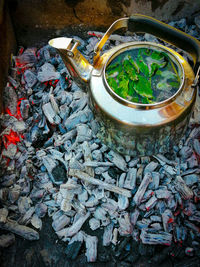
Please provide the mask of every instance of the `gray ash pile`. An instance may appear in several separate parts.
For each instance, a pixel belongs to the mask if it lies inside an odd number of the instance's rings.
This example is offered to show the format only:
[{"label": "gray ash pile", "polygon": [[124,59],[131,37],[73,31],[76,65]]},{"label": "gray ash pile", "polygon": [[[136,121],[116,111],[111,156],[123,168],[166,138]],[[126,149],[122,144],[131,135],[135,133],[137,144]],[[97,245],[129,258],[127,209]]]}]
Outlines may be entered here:
[{"label": "gray ash pile", "polygon": [[[198,100],[186,134],[171,153],[135,158],[121,155],[111,150],[97,138],[98,124],[95,120],[88,104],[88,95],[73,83],[63,62],[54,49],[49,46],[45,46],[41,48],[20,48],[17,56],[13,57],[7,84],[4,91],[4,99],[5,113],[0,116],[1,159],[0,172],[0,227],[1,231],[0,240],[0,247],[8,247],[14,243],[16,235],[28,240],[38,240],[43,229],[43,222],[47,216],[51,218],[52,228],[65,248],[66,258],[73,260],[85,254],[85,261],[92,262],[98,261],[105,262],[114,259],[124,261],[128,266],[143,256],[148,256],[151,261],[158,264],[168,257],[178,259],[186,257],[185,266],[197,266],[200,262],[200,153],[200,113]],[[123,36],[113,35],[107,45],[107,49],[122,42],[137,40],[152,40],[152,36],[146,35]],[[81,50],[87,58],[91,62],[93,49],[98,40],[99,33],[92,32],[98,37],[90,37],[86,42],[78,37],[81,42]],[[173,22],[173,26],[178,27],[192,35],[198,38],[198,29],[196,25],[187,26],[185,19],[178,22]],[[176,266],[180,266],[177,260]],[[155,37],[154,41],[159,42]]]}]

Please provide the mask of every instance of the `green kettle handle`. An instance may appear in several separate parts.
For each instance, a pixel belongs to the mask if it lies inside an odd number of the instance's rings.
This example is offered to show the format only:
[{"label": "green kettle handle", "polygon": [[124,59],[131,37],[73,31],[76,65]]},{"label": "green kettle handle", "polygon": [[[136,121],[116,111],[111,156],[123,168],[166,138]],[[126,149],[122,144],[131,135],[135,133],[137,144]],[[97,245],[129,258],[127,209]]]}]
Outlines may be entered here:
[{"label": "green kettle handle", "polygon": [[196,75],[199,71],[200,61],[200,42],[195,38],[175,28],[157,20],[146,15],[134,14],[128,20],[128,30],[132,32],[143,32],[151,34],[171,44],[176,46],[190,54],[193,60],[194,64],[193,69]]}]

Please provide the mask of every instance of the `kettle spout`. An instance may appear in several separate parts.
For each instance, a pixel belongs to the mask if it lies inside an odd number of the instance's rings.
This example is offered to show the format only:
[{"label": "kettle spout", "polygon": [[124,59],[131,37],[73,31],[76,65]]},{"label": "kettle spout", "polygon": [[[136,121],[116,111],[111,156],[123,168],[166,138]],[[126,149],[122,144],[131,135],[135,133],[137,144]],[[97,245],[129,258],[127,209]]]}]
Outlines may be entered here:
[{"label": "kettle spout", "polygon": [[80,44],[79,41],[75,40],[71,38],[61,37],[57,38],[54,38],[49,41],[49,45],[57,49],[63,60],[63,61],[76,84],[83,89],[87,87],[93,67],[92,66],[84,57],[79,51],[77,48]]}]

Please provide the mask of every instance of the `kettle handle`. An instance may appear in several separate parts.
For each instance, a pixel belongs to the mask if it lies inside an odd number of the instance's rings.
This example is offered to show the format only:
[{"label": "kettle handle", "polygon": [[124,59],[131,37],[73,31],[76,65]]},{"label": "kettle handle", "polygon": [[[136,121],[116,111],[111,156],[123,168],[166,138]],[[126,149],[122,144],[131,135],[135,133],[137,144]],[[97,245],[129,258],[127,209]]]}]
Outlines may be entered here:
[{"label": "kettle handle", "polygon": [[100,52],[102,48],[111,34],[116,30],[125,27],[127,27],[129,31],[134,32],[142,32],[151,34],[186,51],[192,57],[194,64],[193,69],[196,76],[195,79],[194,84],[198,83],[198,78],[200,71],[200,42],[195,38],[175,28],[148,16],[139,14],[135,14],[130,17],[122,18],[115,21],[109,28],[95,47],[94,52],[94,64],[99,61],[100,56]]},{"label": "kettle handle", "polygon": [[195,73],[197,74],[200,64],[200,42],[195,38],[169,25],[159,21],[146,15],[134,14],[129,18],[128,23],[128,30],[132,32],[143,32],[151,34],[171,44],[176,46],[190,54],[193,60],[194,64],[193,68]]}]

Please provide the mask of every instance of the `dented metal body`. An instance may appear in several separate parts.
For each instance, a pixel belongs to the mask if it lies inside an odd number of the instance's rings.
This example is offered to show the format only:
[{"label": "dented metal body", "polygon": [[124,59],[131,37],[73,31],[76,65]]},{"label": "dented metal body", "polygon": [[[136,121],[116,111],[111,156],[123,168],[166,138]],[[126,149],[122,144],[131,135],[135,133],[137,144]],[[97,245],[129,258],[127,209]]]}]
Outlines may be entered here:
[{"label": "dented metal body", "polygon": [[[146,16],[140,15],[134,15],[130,18],[125,18],[114,22],[102,38],[95,48],[94,64],[92,67],[89,63],[80,53],[77,49],[78,44],[75,40],[67,38],[60,38],[52,39],[49,44],[58,49],[63,59],[73,78],[77,84],[87,89],[90,96],[90,103],[96,118],[100,124],[98,136],[103,141],[112,149],[124,154],[132,156],[150,155],[169,151],[180,139],[185,132],[193,109],[196,97],[196,84],[198,77],[195,72],[198,74],[198,66],[200,51],[200,44],[197,40],[182,32],[163,23]],[[153,104],[146,104],[134,103],[124,99],[117,95],[109,86],[105,77],[105,71],[106,67],[116,56],[125,51],[142,47],[159,50],[166,52],[179,68],[181,75],[181,85],[175,94],[171,97],[164,101]],[[182,56],[170,48],[166,47],[162,45],[148,42],[131,42],[122,44],[113,48],[101,55],[101,49],[112,32],[122,27],[126,27],[130,30],[138,32],[146,32],[151,33],[183,49],[191,55],[195,65],[194,70]],[[181,40],[185,38],[186,45],[182,45]],[[178,41],[174,40],[176,35]],[[163,32],[166,30],[166,37]]]}]

